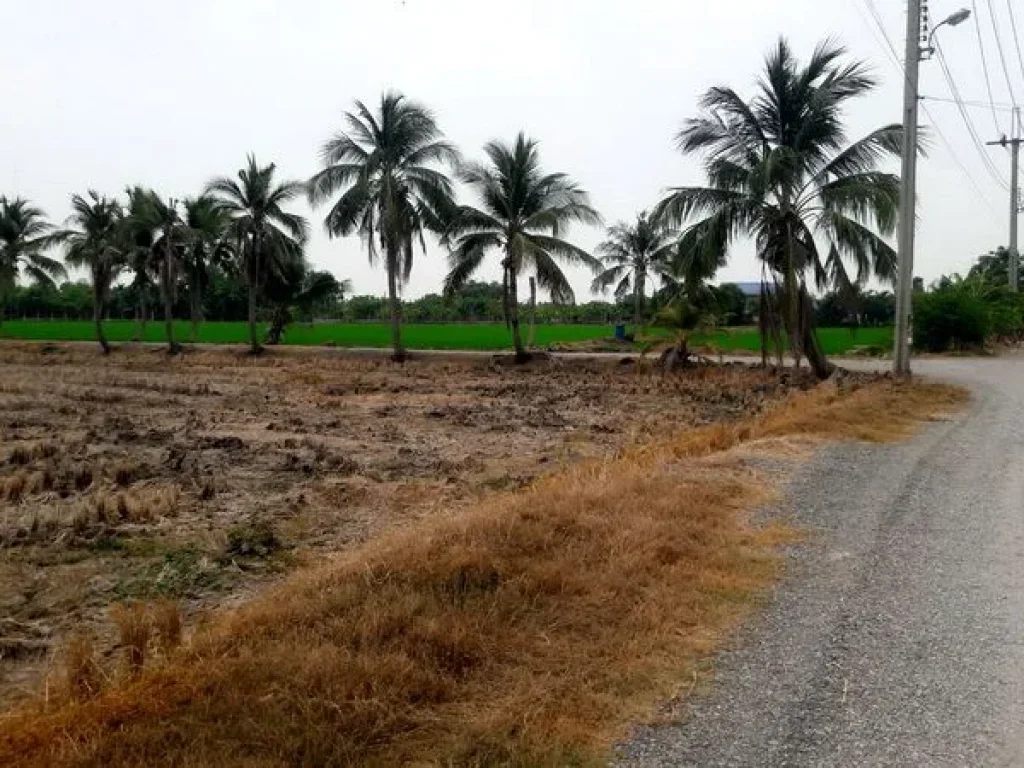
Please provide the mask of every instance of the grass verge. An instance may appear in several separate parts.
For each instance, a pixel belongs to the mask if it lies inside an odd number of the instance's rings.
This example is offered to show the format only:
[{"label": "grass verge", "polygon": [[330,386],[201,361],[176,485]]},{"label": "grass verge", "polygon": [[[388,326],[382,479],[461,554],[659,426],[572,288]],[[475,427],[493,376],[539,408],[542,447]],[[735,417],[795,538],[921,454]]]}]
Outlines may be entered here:
[{"label": "grass verge", "polygon": [[962,392],[935,384],[878,382],[846,393],[826,384],[750,421],[690,431],[670,440],[625,451],[615,459],[572,466],[517,493],[497,495],[473,508],[379,538],[347,556],[302,573],[248,604],[197,629],[176,653],[90,698],[53,699],[10,713],[0,721],[0,765],[179,764],[230,765],[562,765],[598,763],[631,721],[648,716],[657,702],[676,694],[700,661],[780,571],[777,546],[796,534],[782,524],[753,524],[748,512],[771,496],[771,488],[731,448],[765,439],[799,436],[885,440],[908,435],[920,420],[958,405]]}]

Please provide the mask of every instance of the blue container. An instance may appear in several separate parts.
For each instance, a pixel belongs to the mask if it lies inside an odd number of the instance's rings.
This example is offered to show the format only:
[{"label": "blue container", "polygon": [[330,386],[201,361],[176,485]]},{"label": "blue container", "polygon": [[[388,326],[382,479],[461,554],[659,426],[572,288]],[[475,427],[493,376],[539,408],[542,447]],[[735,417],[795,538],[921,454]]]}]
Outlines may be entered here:
[{"label": "blue container", "polygon": [[618,341],[626,341],[626,324],[616,324],[614,327],[614,338]]}]

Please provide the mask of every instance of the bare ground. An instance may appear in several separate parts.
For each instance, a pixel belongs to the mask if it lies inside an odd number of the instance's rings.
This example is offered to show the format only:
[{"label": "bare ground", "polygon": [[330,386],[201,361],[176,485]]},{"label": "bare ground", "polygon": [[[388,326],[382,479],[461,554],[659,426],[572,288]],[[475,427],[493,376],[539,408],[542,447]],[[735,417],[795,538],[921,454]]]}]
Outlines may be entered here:
[{"label": "bare ground", "polygon": [[385,529],[426,516],[450,513],[492,491],[518,488],[572,461],[609,454],[650,437],[752,414],[784,396],[792,383],[742,366],[703,369],[666,377],[641,363],[554,360],[515,368],[496,361],[432,359],[399,366],[384,361],[283,353],[253,358],[230,352],[193,352],[171,359],[158,349],[122,350],[106,358],[85,347],[0,345],[0,628],[0,705],[36,693],[55,650],[71,628],[94,633],[107,656],[118,649],[109,607],[123,600],[179,599],[188,617],[244,598],[285,571],[342,550]]}]

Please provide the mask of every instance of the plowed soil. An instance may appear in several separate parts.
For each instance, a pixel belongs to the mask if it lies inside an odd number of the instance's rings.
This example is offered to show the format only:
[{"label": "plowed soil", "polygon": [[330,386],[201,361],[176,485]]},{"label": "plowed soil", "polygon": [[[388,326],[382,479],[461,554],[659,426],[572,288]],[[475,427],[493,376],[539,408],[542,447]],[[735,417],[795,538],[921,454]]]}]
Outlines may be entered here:
[{"label": "plowed soil", "polygon": [[38,692],[53,655],[70,631],[90,633],[107,655],[117,651],[110,606],[127,600],[177,600],[190,622],[212,607],[241,601],[286,571],[329,556],[386,529],[428,515],[457,515],[461,506],[493,491],[519,488],[564,464],[615,452],[626,445],[693,426],[747,416],[784,397],[795,382],[743,366],[706,367],[666,376],[645,362],[545,360],[520,367],[489,359],[428,359],[405,364],[294,350],[254,358],[227,351],[190,352],[172,359],[158,349],[119,350],[106,358],[90,347],[4,344],[0,354],[0,705]]}]

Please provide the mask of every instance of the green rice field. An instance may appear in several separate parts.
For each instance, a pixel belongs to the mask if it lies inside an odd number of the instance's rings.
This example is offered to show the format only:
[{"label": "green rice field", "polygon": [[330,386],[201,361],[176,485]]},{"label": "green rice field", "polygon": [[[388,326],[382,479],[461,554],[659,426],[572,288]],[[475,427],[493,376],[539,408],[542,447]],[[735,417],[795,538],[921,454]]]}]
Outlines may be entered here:
[{"label": "green rice field", "polygon": [[[503,323],[453,323],[449,324],[408,324],[403,327],[403,341],[409,349],[457,350],[500,350],[511,346],[511,334]],[[283,342],[292,345],[385,348],[391,344],[390,327],[387,323],[359,323],[325,322],[312,325],[298,323],[287,327]],[[0,328],[0,338],[42,341],[89,341],[94,339],[94,325],[88,321],[40,320],[7,320]],[[893,332],[891,328],[866,328],[854,330],[842,328],[825,328],[818,331],[823,348],[830,355],[842,354],[861,347],[881,347],[887,349],[892,345]],[[535,332],[535,347],[612,340],[614,331],[612,325],[537,325]],[[724,352],[757,352],[760,348],[759,332],[754,328],[730,328],[694,336],[691,343],[696,346],[706,345]],[[248,328],[244,322],[206,322],[200,328],[199,343],[244,344],[248,339]],[[104,324],[110,342],[132,341],[136,327],[132,320],[111,320]],[[152,322],[147,325],[144,342],[165,342],[163,322]],[[186,322],[176,322],[175,328],[176,339],[185,342],[190,340],[191,326]],[[648,335],[656,338],[667,333],[653,328]]]}]

